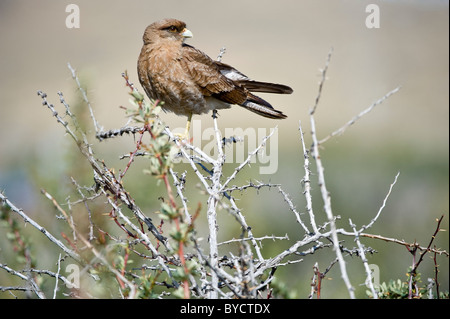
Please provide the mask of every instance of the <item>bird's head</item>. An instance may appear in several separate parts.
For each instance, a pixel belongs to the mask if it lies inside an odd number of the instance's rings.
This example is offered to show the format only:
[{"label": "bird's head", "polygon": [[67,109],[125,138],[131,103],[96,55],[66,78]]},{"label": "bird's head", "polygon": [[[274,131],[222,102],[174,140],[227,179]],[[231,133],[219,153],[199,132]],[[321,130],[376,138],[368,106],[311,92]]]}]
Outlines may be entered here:
[{"label": "bird's head", "polygon": [[193,37],[192,32],[186,28],[186,24],[180,20],[172,19],[166,19],[159,21],[155,22],[148,26],[145,31],[143,37],[144,44],[154,43],[163,39],[166,40],[179,42],[181,43],[187,38]]}]

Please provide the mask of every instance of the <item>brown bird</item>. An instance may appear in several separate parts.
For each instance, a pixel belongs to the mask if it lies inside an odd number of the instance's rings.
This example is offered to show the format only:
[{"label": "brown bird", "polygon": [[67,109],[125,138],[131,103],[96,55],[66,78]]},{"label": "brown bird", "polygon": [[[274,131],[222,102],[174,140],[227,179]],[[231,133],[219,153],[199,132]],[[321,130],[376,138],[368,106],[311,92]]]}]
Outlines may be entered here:
[{"label": "brown bird", "polygon": [[193,36],[184,22],[174,19],[165,19],[153,23],[146,28],[143,37],[143,46],[138,61],[138,72],[139,80],[149,98],[165,102],[162,106],[164,110],[173,112],[178,115],[184,115],[188,117],[185,136],[188,136],[191,118],[193,114],[203,114],[211,110],[224,109],[230,108],[232,104],[236,104],[265,117],[276,119],[282,119],[288,117],[281,112],[275,109],[265,100],[253,94],[252,92],[259,92],[283,94],[289,94],[293,92],[291,88],[284,85],[262,82],[252,80],[231,66],[212,59],[204,53],[191,46],[184,43],[185,39]]}]

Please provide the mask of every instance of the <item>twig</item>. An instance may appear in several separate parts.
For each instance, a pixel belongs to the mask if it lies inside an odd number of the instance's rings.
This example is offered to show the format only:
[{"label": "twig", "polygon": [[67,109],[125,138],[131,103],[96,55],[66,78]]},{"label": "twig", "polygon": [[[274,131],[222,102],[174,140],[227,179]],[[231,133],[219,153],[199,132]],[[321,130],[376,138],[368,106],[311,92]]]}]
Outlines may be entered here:
[{"label": "twig", "polygon": [[273,236],[275,235],[267,236],[267,235],[262,237],[256,238],[241,238],[237,239],[233,238],[232,239],[216,244],[219,246],[232,243],[236,243],[236,242],[240,243],[244,241],[248,241],[253,240],[260,241],[268,239],[272,239],[273,241],[278,240],[289,240],[289,238],[287,234],[284,236]]},{"label": "twig", "polygon": [[440,230],[440,225],[444,217],[444,215],[442,215],[439,219],[435,220],[437,221],[437,225],[435,231],[431,237],[430,241],[426,249],[421,253],[420,252],[420,257],[418,261],[414,266],[412,270],[412,272],[415,272],[422,261],[426,253],[431,250],[431,246],[438,233],[441,229]]},{"label": "twig", "polygon": [[300,217],[300,213],[298,212],[294,206],[294,205],[289,197],[289,196],[279,185],[278,189],[281,194],[282,194],[285,201],[288,205],[290,209],[294,214],[296,217],[297,221],[302,227],[306,233],[307,234],[308,234],[309,236],[310,232],[307,227],[303,222]]},{"label": "twig", "polygon": [[[361,233],[360,236],[369,238],[382,240],[387,242],[391,242],[405,246],[409,248],[415,248],[422,251],[429,251],[435,253],[439,255],[443,255],[447,257],[449,257],[449,253],[447,252],[448,251],[431,248],[421,246],[417,243],[409,243],[403,240],[400,240],[379,235],[370,234],[366,233]],[[352,233],[340,232],[343,233],[341,234],[348,235]]]},{"label": "twig", "polygon": [[57,272],[55,278],[56,278],[55,282],[55,286],[54,290],[53,299],[56,299],[56,295],[58,288],[58,279],[60,270],[61,254],[59,254],[58,261]]},{"label": "twig", "polygon": [[133,229],[144,242],[149,249],[154,255],[158,261],[158,262],[162,268],[169,276],[173,281],[173,285],[178,288],[178,284],[173,277],[169,269],[165,264],[163,257],[159,254],[157,250],[151,242],[147,235],[143,232],[126,217],[122,212],[120,208],[108,195],[104,190],[102,190],[103,194],[107,197],[108,202],[113,208],[117,213],[120,218]]},{"label": "twig", "polygon": [[228,199],[231,205],[232,206],[229,206],[225,203],[221,202],[222,207],[223,207],[228,210],[228,212],[234,216],[241,226],[243,231],[247,232],[248,236],[248,237],[252,242],[252,244],[256,252],[257,256],[260,261],[263,261],[264,259],[261,252],[258,242],[254,238],[252,230],[247,223],[245,217],[242,213],[240,209],[238,207],[233,197],[228,198]]},{"label": "twig", "polygon": [[[81,189],[83,188],[76,182],[76,181],[72,176],[71,178],[72,184],[74,184],[77,190],[86,209],[88,213],[89,225],[89,241],[95,240],[94,239],[94,227],[92,219],[92,214],[90,209],[88,205],[88,198],[86,198]],[[93,199],[100,196],[100,194],[98,193],[94,195],[94,196],[90,198]],[[71,204],[70,202],[69,202],[68,201],[69,209]]]},{"label": "twig", "polygon": [[[426,249],[421,252],[420,255],[419,259],[416,263],[415,260],[417,249],[416,247],[411,248],[411,249],[407,246],[408,251],[413,255],[413,265],[411,271],[409,272],[410,276],[409,281],[409,296],[410,300],[413,296],[412,295],[413,287],[412,289],[413,284],[415,287],[415,278],[417,271],[417,269],[423,260],[424,257],[427,252],[430,251],[432,243],[436,237],[437,233],[441,230],[440,225],[443,219],[444,215],[443,215],[438,219],[437,220],[437,225],[435,231],[431,237],[431,239]],[[416,289],[416,295],[418,295],[417,286]]]},{"label": "twig", "polygon": [[219,62],[221,62],[222,59],[224,54],[226,53],[226,47],[222,47],[216,60]]},{"label": "twig", "polygon": [[381,104],[392,95],[396,93],[400,90],[400,87],[397,87],[389,92],[381,98],[376,101],[366,109],[361,112],[345,124],[345,125],[333,132],[331,134],[319,141],[319,144],[322,144],[334,136],[343,134],[347,128],[348,128],[352,125],[358,120],[371,111],[378,105]]},{"label": "twig", "polygon": [[[436,287],[436,298],[439,299],[440,299],[440,295],[439,288],[440,285],[438,279],[438,275],[439,271],[437,261],[437,255],[435,252],[433,257],[434,267],[434,271],[435,275],[434,279],[434,283]],[[434,248],[436,249],[436,245]]]},{"label": "twig", "polygon": [[57,202],[50,194],[43,190],[42,189],[43,194],[50,200],[51,200],[53,204],[58,211],[62,213],[71,229],[76,233],[78,239],[80,239],[89,250],[107,267],[110,271],[116,275],[116,277],[126,284],[130,290],[130,295],[129,293],[130,298],[134,298],[136,293],[134,284],[130,282],[105,259],[102,254],[100,254],[97,250],[77,229],[73,223],[71,219],[68,218],[68,215]]},{"label": "twig", "polygon": [[355,238],[356,243],[357,243],[359,255],[363,263],[366,273],[367,277],[366,278],[366,283],[368,283],[368,285],[374,299],[378,299],[378,295],[373,285],[372,278],[372,271],[371,271],[369,266],[368,261],[365,255],[365,250],[359,239],[359,233],[356,229],[356,225],[354,224],[353,223],[351,219],[349,219],[350,226],[351,226],[354,232]]},{"label": "twig", "polygon": [[348,275],[345,262],[340,249],[334,218],[331,205],[331,198],[326,186],[324,174],[324,169],[319,152],[319,146],[320,144],[317,138],[314,115],[320,99],[322,87],[326,77],[325,77],[332,51],[330,50],[324,70],[322,72],[322,79],[319,85],[319,92],[314,105],[310,110],[311,135],[313,140],[312,151],[316,164],[317,168],[318,180],[323,202],[324,202],[324,209],[330,224],[331,236],[337,258],[338,259],[341,271],[341,276],[346,286],[350,296],[353,300],[355,297],[354,292],[354,288],[351,284]]},{"label": "twig", "polygon": [[136,147],[134,151],[132,152],[130,152],[129,160],[124,170],[120,173],[118,181],[121,182],[124,176],[130,167],[132,162],[134,161],[134,156],[135,158],[136,154],[141,148],[142,141],[144,134],[145,131],[141,131],[140,134],[138,141],[136,143]]},{"label": "twig", "polygon": [[97,133],[103,130],[102,129],[98,123],[94,115],[94,113],[86,92],[82,87],[78,77],[76,74],[76,72],[72,67],[70,63],[67,63],[68,67],[72,75],[72,77],[75,81],[82,95],[83,99],[87,105],[92,121],[93,121],[96,133]]},{"label": "twig", "polygon": [[275,188],[281,187],[281,184],[262,183],[262,182],[257,181],[257,185],[251,181],[248,184],[240,186],[232,185],[234,186],[224,189],[223,192],[226,193],[230,194],[234,191],[238,191],[242,192],[249,189],[253,188],[254,189],[259,190],[263,188],[270,188],[277,187]]},{"label": "twig", "polygon": [[126,126],[119,129],[110,129],[112,130],[98,132],[95,137],[101,141],[104,139],[113,138],[113,137],[122,136],[125,134],[133,134],[139,133],[143,131],[143,127],[131,126]]},{"label": "twig", "polygon": [[169,171],[174,181],[175,186],[177,190],[177,193],[180,198],[181,199],[184,210],[186,222],[191,225],[192,219],[189,213],[189,211],[187,205],[187,199],[184,195],[183,193],[184,181],[182,185],[181,180],[185,181],[186,175],[184,172],[180,180],[177,175],[176,172],[171,168],[170,167]]},{"label": "twig", "polygon": [[277,128],[276,126],[270,133],[269,135],[264,137],[264,138],[257,148],[255,150],[248,154],[247,158],[237,167],[236,167],[234,171],[223,184],[219,192],[220,194],[224,191],[226,186],[231,182],[242,169],[244,167],[249,163],[253,156],[255,156],[265,145],[267,141],[274,133]]},{"label": "twig", "polygon": [[315,112],[320,100],[324,83],[325,83],[327,70],[330,63],[331,57],[333,52],[333,48],[331,48],[327,56],[327,57],[324,68],[321,71],[321,79],[319,82],[318,94],[317,94],[314,105],[313,106],[310,110],[310,116],[312,116]]},{"label": "twig", "polygon": [[[64,276],[59,273],[56,273],[48,270],[44,270],[32,268],[28,268],[30,269],[23,269],[22,272],[26,272],[33,273],[41,275],[44,274],[54,278],[58,279],[68,286],[72,285],[72,283]],[[57,261],[59,262],[62,260],[60,259]]]},{"label": "twig", "polygon": [[360,233],[369,228],[372,227],[372,226],[379,217],[381,213],[385,207],[388,199],[391,193],[394,186],[395,185],[400,174],[400,172],[399,171],[395,177],[394,181],[390,186],[389,190],[383,201],[383,202],[376,215],[370,222],[368,225],[364,225],[358,232]]},{"label": "twig", "polygon": [[11,202],[0,192],[0,197],[1,201],[10,207],[12,211],[16,213],[23,218],[24,221],[30,224],[37,229],[43,234],[52,242],[60,248],[68,255],[80,264],[84,264],[82,259],[77,253],[70,249],[65,246],[61,241],[56,238],[49,232],[45,228],[41,226],[20,209],[19,209]]},{"label": "twig", "polygon": [[[304,193],[307,203],[306,207],[309,217],[312,228],[314,233],[316,233],[319,231],[315,220],[315,216],[313,210],[312,202],[311,187],[310,170],[309,153],[305,145],[304,136],[303,129],[302,131],[301,121],[299,121],[299,125],[300,137],[302,145],[304,162],[304,168],[305,174],[303,178],[304,188],[305,188]],[[318,101],[315,102],[318,103]]]},{"label": "twig", "polygon": [[318,275],[318,262],[315,262],[314,266],[313,267],[313,276],[311,280],[311,288],[310,293],[308,297],[308,299],[312,299],[315,293],[317,293],[318,283],[317,285]]},{"label": "twig", "polygon": [[4,264],[0,264],[0,268],[2,268],[13,275],[14,275],[26,281],[30,286],[30,290],[32,290],[36,295],[39,299],[46,299],[46,297],[37,284],[33,279],[28,277],[13,269]]}]

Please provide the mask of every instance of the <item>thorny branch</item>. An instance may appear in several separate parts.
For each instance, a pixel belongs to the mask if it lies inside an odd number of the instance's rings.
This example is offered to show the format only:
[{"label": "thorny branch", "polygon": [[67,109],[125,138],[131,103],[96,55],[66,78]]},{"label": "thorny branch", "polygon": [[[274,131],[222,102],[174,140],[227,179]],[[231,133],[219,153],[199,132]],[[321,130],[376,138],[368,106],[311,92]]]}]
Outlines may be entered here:
[{"label": "thorny branch", "polygon": [[[412,269],[411,274],[416,271],[426,252],[448,257],[448,252],[432,247],[432,240],[427,247],[365,232],[378,221],[399,175],[397,175],[374,218],[365,225],[358,227],[350,221],[350,231],[338,226],[340,218],[333,213],[330,193],[327,187],[320,152],[321,144],[344,131],[400,89],[394,89],[351,120],[322,140],[318,139],[314,115],[318,108],[332,54],[330,50],[322,73],[317,96],[310,111],[312,145],[307,146],[301,122],[299,128],[302,151],[304,175],[301,181],[306,202],[306,214],[296,208],[291,197],[279,183],[252,181],[237,185],[231,184],[270,141],[277,127],[273,129],[254,150],[249,150],[248,156],[227,177],[224,172],[225,155],[224,148],[229,137],[222,137],[216,112],[212,113],[218,154],[213,156],[186,141],[179,140],[159,117],[160,103],[156,101],[146,102],[143,95],[133,86],[125,72],[123,76],[134,100],[134,108],[126,108],[130,119],[128,123],[119,129],[103,130],[95,117],[93,107],[72,66],[67,65],[87,107],[99,142],[129,134],[135,135],[135,142],[129,153],[119,158],[129,160],[117,178],[114,168],[108,166],[107,162],[96,158],[93,147],[80,127],[62,93],[58,92],[59,99],[65,110],[65,116],[60,116],[54,105],[48,101],[46,92],[37,91],[43,102],[74,142],[91,167],[95,186],[90,188],[91,196],[85,196],[80,185],[72,177],[72,182],[81,199],[68,204],[84,203],[90,219],[89,237],[82,233],[65,210],[51,194],[43,190],[43,194],[62,215],[79,242],[66,245],[37,223],[0,193],[1,204],[37,229],[68,256],[87,269],[93,269],[97,263],[102,264],[117,280],[120,296],[130,298],[143,297],[162,298],[169,295],[185,298],[269,298],[273,297],[275,272],[278,268],[298,263],[322,250],[333,250],[333,260],[324,272],[320,272],[318,263],[314,266],[310,298],[315,294],[320,298],[323,290],[322,280],[335,264],[339,265],[340,273],[351,298],[356,296],[347,271],[348,255],[360,257],[368,280],[371,276],[366,255],[374,251],[362,243],[362,238],[382,240],[406,246],[412,253],[420,250],[420,257]],[[246,221],[247,210],[240,207],[234,195],[252,190],[259,190],[277,188],[276,196],[286,204],[282,209],[291,212],[299,226],[296,234],[254,236],[255,229]],[[127,173],[137,158],[150,161],[150,174],[163,182],[166,195],[162,197],[158,216],[141,208],[126,187]],[[91,212],[87,202],[102,197],[110,211],[108,215],[125,238],[110,233],[98,227],[92,220],[95,211]],[[194,213],[186,189],[195,183],[206,196],[207,240],[197,236],[199,232],[195,223],[201,214],[202,204],[198,201]],[[32,291],[40,298],[46,298],[37,283],[24,273],[31,270],[18,271],[0,263],[0,268],[28,282],[28,287],[0,287],[2,291]],[[236,221],[240,231],[240,236],[220,234],[218,210],[226,212]],[[313,210],[312,182],[315,176],[319,185],[326,220]],[[288,247],[268,256],[262,244],[269,240],[286,242]],[[67,284],[67,278],[59,274],[63,258],[58,258],[58,272],[33,269],[32,273],[54,277]],[[126,247],[121,263],[108,259],[108,251],[117,246]],[[179,172],[173,162],[175,157],[182,157],[188,164],[188,171]],[[152,263],[132,268],[128,267],[133,257]],[[95,243],[95,230],[100,243],[110,242],[106,250]],[[354,238],[357,248],[347,246],[346,237]],[[90,251],[94,259],[89,259],[83,251]],[[378,296],[373,284],[370,288],[373,296]],[[165,291],[156,293],[155,287],[164,287]],[[218,59],[222,59],[225,49],[221,49]],[[159,226],[152,221],[161,216]],[[438,234],[441,218],[433,238]],[[160,196],[147,190],[149,196]],[[144,135],[149,136],[150,142],[144,141]],[[57,284],[52,292],[56,296]],[[166,228],[174,226],[172,232]]]}]

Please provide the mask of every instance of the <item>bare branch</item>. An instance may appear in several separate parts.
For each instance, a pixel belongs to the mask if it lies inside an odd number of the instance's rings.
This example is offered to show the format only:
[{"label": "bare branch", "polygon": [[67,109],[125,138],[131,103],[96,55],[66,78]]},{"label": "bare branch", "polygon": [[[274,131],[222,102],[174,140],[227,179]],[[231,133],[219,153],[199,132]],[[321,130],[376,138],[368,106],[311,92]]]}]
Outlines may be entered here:
[{"label": "bare branch", "polygon": [[361,112],[356,116],[346,123],[345,125],[333,132],[331,134],[319,141],[319,145],[324,143],[331,138],[337,135],[340,135],[344,133],[346,129],[347,129],[351,126],[357,121],[374,109],[377,106],[381,104],[392,95],[396,93],[400,90],[400,87],[397,87],[389,92],[381,98],[376,101],[366,109]]},{"label": "bare branch", "polygon": [[0,192],[0,197],[1,201],[9,207],[12,211],[16,213],[26,222],[30,224],[37,229],[43,234],[52,242],[60,248],[68,255],[80,264],[84,264],[82,258],[75,252],[64,245],[61,241],[56,238],[48,231],[43,227],[36,222],[26,214],[20,209],[19,209],[11,202]]}]

